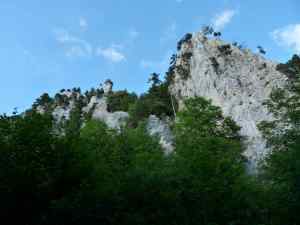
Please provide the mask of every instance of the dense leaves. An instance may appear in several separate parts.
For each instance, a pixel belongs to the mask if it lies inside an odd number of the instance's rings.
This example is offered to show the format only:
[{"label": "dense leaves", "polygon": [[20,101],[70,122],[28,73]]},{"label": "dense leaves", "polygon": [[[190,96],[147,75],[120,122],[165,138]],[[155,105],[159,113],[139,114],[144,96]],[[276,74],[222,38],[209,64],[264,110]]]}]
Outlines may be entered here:
[{"label": "dense leaves", "polygon": [[291,60],[284,64],[283,63],[279,64],[278,63],[277,70],[278,70],[283,73],[289,78],[291,79],[295,79],[300,72],[300,59],[299,55],[294,55]]},{"label": "dense leaves", "polygon": [[125,89],[125,91],[121,91],[113,92],[108,95],[107,101],[108,107],[108,111],[112,112],[119,111],[123,111],[128,112],[129,110],[130,105],[134,104],[137,99],[137,98],[136,94],[132,93],[128,93]]},{"label": "dense leaves", "polygon": [[[182,185],[186,195],[184,200],[195,207],[193,215],[197,220],[191,224],[245,224],[252,212],[250,208],[238,209],[239,207],[247,205],[247,199],[244,197],[248,195],[247,190],[250,192],[251,187],[246,185],[245,180],[244,160],[242,154],[243,149],[240,140],[241,138],[238,133],[239,129],[230,118],[224,118],[219,108],[214,106],[207,100],[200,98],[186,100],[185,109],[178,113],[177,123],[175,127],[176,141],[176,163],[180,168],[179,172],[186,176]],[[235,191],[241,187],[245,187],[244,191]],[[238,216],[239,213],[245,213],[243,218]]]},{"label": "dense leaves", "polygon": [[[111,130],[99,121],[87,121],[83,128],[79,129],[74,121],[66,124],[66,133],[57,134],[52,117],[33,113],[24,116],[0,117],[0,128],[1,160],[0,159],[1,218],[8,219],[12,223],[39,224],[163,224],[245,224],[251,220],[259,203],[256,198],[259,189],[244,172],[242,149],[238,132],[239,128],[228,118],[223,117],[219,108],[213,106],[206,100],[199,98],[187,101],[185,110],[178,114],[175,125],[176,142],[174,155],[165,156],[157,139],[149,136],[146,131],[145,124],[141,123],[135,128],[124,128],[119,131]],[[256,217],[254,221],[260,221],[261,217]],[[74,110],[74,119],[78,115]]]},{"label": "dense leaves", "polygon": [[270,122],[263,122],[260,127],[268,141],[269,146],[272,148],[272,154],[269,155],[264,165],[264,172],[262,175],[266,185],[272,194],[273,202],[273,215],[274,217],[273,224],[300,224],[300,218],[299,213],[300,207],[300,107],[300,58],[296,54],[292,59],[285,64],[278,65],[278,69],[285,73],[291,80],[287,87],[283,89],[274,90],[271,95],[271,99],[266,103],[275,116],[275,120]]},{"label": "dense leaves", "polygon": [[50,202],[61,197],[80,184],[81,173],[71,173],[79,165],[75,163],[79,158],[77,153],[73,151],[71,147],[66,144],[65,140],[57,137],[53,134],[52,127],[52,119],[48,116],[42,116],[34,113],[24,117],[7,117],[3,116],[0,120],[0,149],[1,153],[0,164],[0,171],[1,218],[6,219],[12,223],[18,220],[31,223],[46,211]]},{"label": "dense leaves", "polygon": [[149,81],[151,85],[148,92],[144,94],[142,94],[132,107],[131,107],[129,111],[131,115],[131,122],[135,127],[139,121],[143,120],[149,117],[149,115],[156,115],[160,117],[166,116],[170,117],[174,117],[175,111],[177,110],[177,106],[176,101],[174,101],[170,93],[169,94],[168,86],[167,82],[162,82],[159,78],[158,74],[153,73],[150,77]]},{"label": "dense leaves", "polygon": [[[158,74],[152,74],[150,90],[139,98],[125,92],[119,92],[114,96],[108,96],[111,111],[129,109],[133,126],[123,127],[118,131],[110,129],[100,121],[87,120],[82,123],[82,103],[79,99],[71,113],[70,118],[59,131],[49,112],[41,115],[33,111],[24,115],[0,116],[0,218],[10,224],[50,225],[115,224],[122,225],[143,224],[200,225],[291,225],[300,224],[299,216],[300,204],[300,171],[299,74],[294,74],[293,84],[285,90],[273,91],[270,101],[266,103],[276,117],[274,121],[261,123],[261,128],[273,152],[268,156],[261,173],[256,176],[248,174],[245,169],[243,139],[239,134],[239,128],[232,119],[223,116],[221,110],[203,98],[196,98],[185,100],[183,109],[175,115],[176,109],[168,92],[168,84],[159,80]],[[175,137],[173,154],[165,155],[157,138],[147,135],[145,119],[151,114],[174,117],[173,133]],[[40,100],[44,106],[52,102],[45,94]]]}]

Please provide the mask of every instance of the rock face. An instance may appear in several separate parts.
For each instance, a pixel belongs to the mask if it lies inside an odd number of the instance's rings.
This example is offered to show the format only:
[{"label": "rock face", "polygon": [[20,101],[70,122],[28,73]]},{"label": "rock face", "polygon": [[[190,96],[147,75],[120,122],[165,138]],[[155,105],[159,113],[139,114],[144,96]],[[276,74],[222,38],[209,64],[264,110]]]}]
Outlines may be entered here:
[{"label": "rock face", "polygon": [[109,80],[107,80],[101,89],[93,89],[89,92],[84,95],[81,94],[79,90],[75,89],[71,90],[64,90],[57,94],[52,102],[46,104],[41,103],[40,105],[35,106],[35,110],[40,113],[50,112],[57,123],[61,123],[70,119],[73,112],[76,111],[80,113],[82,120],[86,117],[101,121],[105,123],[108,127],[114,129],[118,129],[125,124],[129,116],[128,112],[109,112],[107,104],[107,96],[112,90],[113,83]]},{"label": "rock face", "polygon": [[170,86],[170,91],[179,102],[179,108],[183,107],[183,100],[188,97],[192,97],[199,96],[211,99],[213,104],[221,107],[225,116],[230,116],[241,128],[241,135],[245,136],[246,148],[245,155],[250,162],[250,166],[255,167],[258,161],[264,157],[268,151],[264,140],[261,133],[257,128],[257,124],[262,121],[269,121],[273,119],[272,115],[264,104],[265,100],[269,98],[271,91],[286,84],[286,76],[276,70],[276,63],[264,59],[261,55],[252,53],[250,50],[238,47],[234,44],[228,44],[216,39],[209,39],[201,32],[194,35],[183,43],[181,43],[174,67],[172,82]]},{"label": "rock face", "polygon": [[165,151],[166,156],[167,155],[173,152],[174,148],[173,145],[173,137],[168,121],[164,121],[155,116],[156,115],[151,115],[148,120],[147,125],[147,129],[148,133],[152,136],[157,136],[161,145]]},{"label": "rock face", "polygon": [[[57,124],[60,124],[71,119],[73,113],[80,113],[76,118],[81,120],[82,124],[84,124],[85,119],[95,119],[104,122],[109,128],[118,130],[125,125],[128,120],[129,116],[128,112],[119,111],[113,112],[108,112],[108,95],[113,93],[113,82],[110,80],[106,80],[102,86],[102,88],[96,89],[92,89],[83,95],[81,94],[80,89],[67,90],[63,90],[56,94],[52,101],[48,95],[42,95],[34,105],[33,109],[42,114],[47,113],[51,113]],[[157,137],[165,152],[165,154],[170,154],[173,150],[173,138],[169,124],[172,122],[167,119],[162,120],[152,114],[148,119],[146,127],[149,135]]]},{"label": "rock face", "polygon": [[[268,110],[264,103],[268,99],[273,89],[284,87],[287,83],[287,77],[276,69],[279,64],[265,59],[262,55],[252,53],[249,49],[244,49],[236,44],[229,44],[222,41],[217,38],[209,38],[201,32],[193,35],[191,34],[186,35],[178,44],[178,55],[172,58],[172,64],[168,73],[168,83],[171,96],[175,97],[179,104],[179,110],[184,107],[183,102],[185,98],[200,96],[211,100],[214,105],[220,106],[225,116],[230,116],[241,128],[241,135],[245,137],[245,143],[246,149],[244,154],[248,159],[250,168],[255,168],[259,160],[263,159],[268,152],[265,141],[257,126],[260,122],[273,120],[273,116]],[[81,117],[93,118],[105,122],[109,128],[119,129],[125,124],[129,116],[127,112],[108,112],[107,99],[112,92],[113,84],[112,80],[106,80],[100,89],[94,89],[82,95],[78,89],[63,91],[56,95],[53,101],[44,95],[39,102],[43,101],[45,105],[37,104],[35,110],[41,113],[51,112],[55,119],[59,122],[70,119],[73,112],[80,109]],[[147,129],[150,135],[158,137],[167,154],[173,151],[173,138],[168,121],[162,120],[154,116],[150,116],[147,123]]]},{"label": "rock face", "polygon": [[121,126],[125,125],[128,118],[129,118],[129,114],[126,112],[122,112],[122,111],[110,113],[107,109],[107,98],[104,96],[100,98],[96,96],[93,96],[87,106],[83,108],[83,112],[88,113],[88,112],[92,112],[91,116],[93,119],[103,121],[109,128],[116,129],[120,129]]}]

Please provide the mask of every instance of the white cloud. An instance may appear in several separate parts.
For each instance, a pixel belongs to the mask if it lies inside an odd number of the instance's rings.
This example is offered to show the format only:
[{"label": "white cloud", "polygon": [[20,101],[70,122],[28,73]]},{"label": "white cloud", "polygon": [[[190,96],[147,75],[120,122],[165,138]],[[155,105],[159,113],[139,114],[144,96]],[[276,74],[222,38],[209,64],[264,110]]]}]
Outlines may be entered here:
[{"label": "white cloud", "polygon": [[274,40],[281,46],[289,48],[298,53],[300,53],[300,24],[293,24],[285,27],[274,30],[271,34]]},{"label": "white cloud", "polygon": [[71,34],[66,30],[62,29],[58,29],[60,30],[54,30],[55,37],[57,42],[64,47],[66,56],[71,57],[76,57],[91,56],[93,53],[93,49],[90,43]]},{"label": "white cloud", "polygon": [[110,61],[114,63],[118,63],[122,61],[126,60],[126,58],[124,54],[118,49],[114,46],[107,48],[98,48],[96,54],[101,56]]},{"label": "white cloud", "polygon": [[[139,32],[132,28],[128,32],[129,37],[125,42],[119,43],[113,43],[109,46],[96,48],[96,46],[94,46],[89,42],[81,38],[76,35],[71,34],[68,30],[61,28],[63,29],[57,29],[53,30],[54,35],[57,42],[62,48],[64,50],[67,57],[85,57],[100,56],[104,58],[113,63],[118,63],[126,60],[125,54],[123,53],[125,48],[129,48],[128,47],[132,41],[132,43],[139,36]],[[82,22],[81,26],[87,26],[84,21],[80,21]]]},{"label": "white cloud", "polygon": [[226,10],[225,10],[219,14],[218,14],[214,17],[212,21],[214,29],[218,31],[223,29],[227,24],[231,22],[232,19],[236,13],[236,12],[237,11],[228,9]]},{"label": "white cloud", "polygon": [[88,27],[88,23],[86,19],[83,17],[82,16],[79,20],[79,25],[82,30],[84,30]]}]

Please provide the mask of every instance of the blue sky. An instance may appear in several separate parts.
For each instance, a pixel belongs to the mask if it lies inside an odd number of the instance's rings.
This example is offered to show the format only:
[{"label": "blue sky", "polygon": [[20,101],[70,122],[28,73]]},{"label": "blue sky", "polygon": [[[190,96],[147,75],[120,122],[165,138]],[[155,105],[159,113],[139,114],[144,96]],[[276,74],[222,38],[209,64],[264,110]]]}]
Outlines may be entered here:
[{"label": "blue sky", "polygon": [[10,113],[15,106],[22,110],[29,107],[38,96],[45,92],[52,94],[63,88],[80,87],[84,90],[92,87],[96,87],[107,78],[111,78],[115,84],[115,89],[126,89],[140,93],[146,90],[148,75],[152,72],[158,72],[162,74],[166,71],[170,55],[175,52],[177,42],[185,33],[199,31],[204,24],[212,25],[223,33],[223,40],[243,42],[247,47],[255,50],[257,45],[263,46],[267,51],[267,57],[277,61],[285,61],[294,53],[300,53],[300,0],[166,0],[42,0],[0,0],[0,24],[2,31],[0,37],[0,69],[1,73],[0,92],[0,113]]}]

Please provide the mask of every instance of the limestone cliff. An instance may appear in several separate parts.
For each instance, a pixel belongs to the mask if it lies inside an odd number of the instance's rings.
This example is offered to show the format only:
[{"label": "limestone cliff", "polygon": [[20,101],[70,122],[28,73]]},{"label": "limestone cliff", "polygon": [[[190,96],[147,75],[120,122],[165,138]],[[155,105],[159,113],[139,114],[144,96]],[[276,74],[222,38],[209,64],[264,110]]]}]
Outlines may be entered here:
[{"label": "limestone cliff", "polygon": [[257,124],[262,121],[269,121],[273,119],[272,115],[264,104],[265,100],[268,99],[271,92],[274,88],[283,87],[287,80],[286,76],[276,70],[277,63],[265,59],[262,55],[253,53],[249,50],[233,44],[229,44],[222,41],[217,38],[209,38],[201,32],[186,37],[180,43],[178,49],[178,53],[172,69],[171,78],[170,91],[175,98],[179,101],[179,107],[182,108],[184,99],[190,97],[199,96],[211,99],[213,104],[221,107],[225,116],[230,116],[241,128],[241,135],[245,137],[246,148],[245,155],[253,167],[258,161],[263,158],[268,151],[261,133],[257,128]]},{"label": "limestone cliff", "polygon": [[43,113],[47,111],[51,113],[56,122],[59,123],[69,120],[72,114],[77,111],[82,122],[87,118],[92,119],[98,120],[104,122],[109,128],[116,129],[120,129],[121,126],[125,124],[129,116],[130,115],[126,112],[119,111],[115,112],[109,112],[107,104],[107,96],[112,90],[113,83],[109,79],[98,89],[93,89],[84,95],[81,94],[76,88],[72,90],[63,90],[59,93],[56,94],[54,99],[50,105],[44,101],[40,104],[34,107],[38,112]]},{"label": "limestone cliff", "polygon": [[[42,95],[33,106],[33,109],[40,113],[51,113],[57,125],[63,126],[65,122],[69,121],[75,114],[77,119],[81,121],[77,121],[83,125],[87,119],[92,119],[104,122],[109,128],[118,130],[125,125],[129,118],[129,112],[120,111],[110,112],[108,105],[108,96],[114,93],[112,89],[113,85],[112,81],[108,80],[99,88],[91,90],[82,95],[80,89],[62,90],[52,98],[46,94]],[[167,118],[163,120],[154,115],[150,115],[146,123],[147,132],[152,136],[157,137],[166,154],[170,154],[173,150],[173,138],[169,124],[172,122]],[[59,132],[64,132],[63,130],[59,130]]]},{"label": "limestone cliff", "polygon": [[[264,58],[262,54],[253,53],[249,50],[237,45],[236,43],[231,44],[223,42],[219,38],[220,36],[210,38],[203,32],[192,34],[187,34],[178,44],[178,54],[172,57],[171,66],[167,75],[167,81],[174,111],[173,99],[179,106],[179,111],[184,105],[184,99],[197,96],[204,97],[211,100],[214,105],[220,106],[225,116],[231,117],[241,128],[241,135],[246,138],[244,140],[246,148],[245,155],[250,162],[250,166],[255,167],[258,161],[264,158],[269,150],[263,137],[257,126],[260,122],[274,120],[273,115],[269,112],[267,107],[264,103],[268,100],[271,92],[275,89],[284,87],[288,82],[287,76],[277,70],[278,64]],[[102,121],[110,128],[118,129],[125,124],[129,116],[128,112],[120,111],[110,112],[107,102],[107,97],[112,91],[113,83],[108,79],[100,88],[91,90],[83,95],[77,90],[63,90],[55,96],[54,100],[47,100],[47,96],[43,98],[43,104],[37,104],[34,108],[41,113],[46,113],[49,109],[56,121],[61,122],[70,119],[71,115],[79,109],[80,117],[83,121],[90,118]],[[158,136],[160,142],[168,154],[173,151],[173,137],[169,126],[171,122],[153,115],[148,118],[147,129],[150,135],[154,136]]]}]

